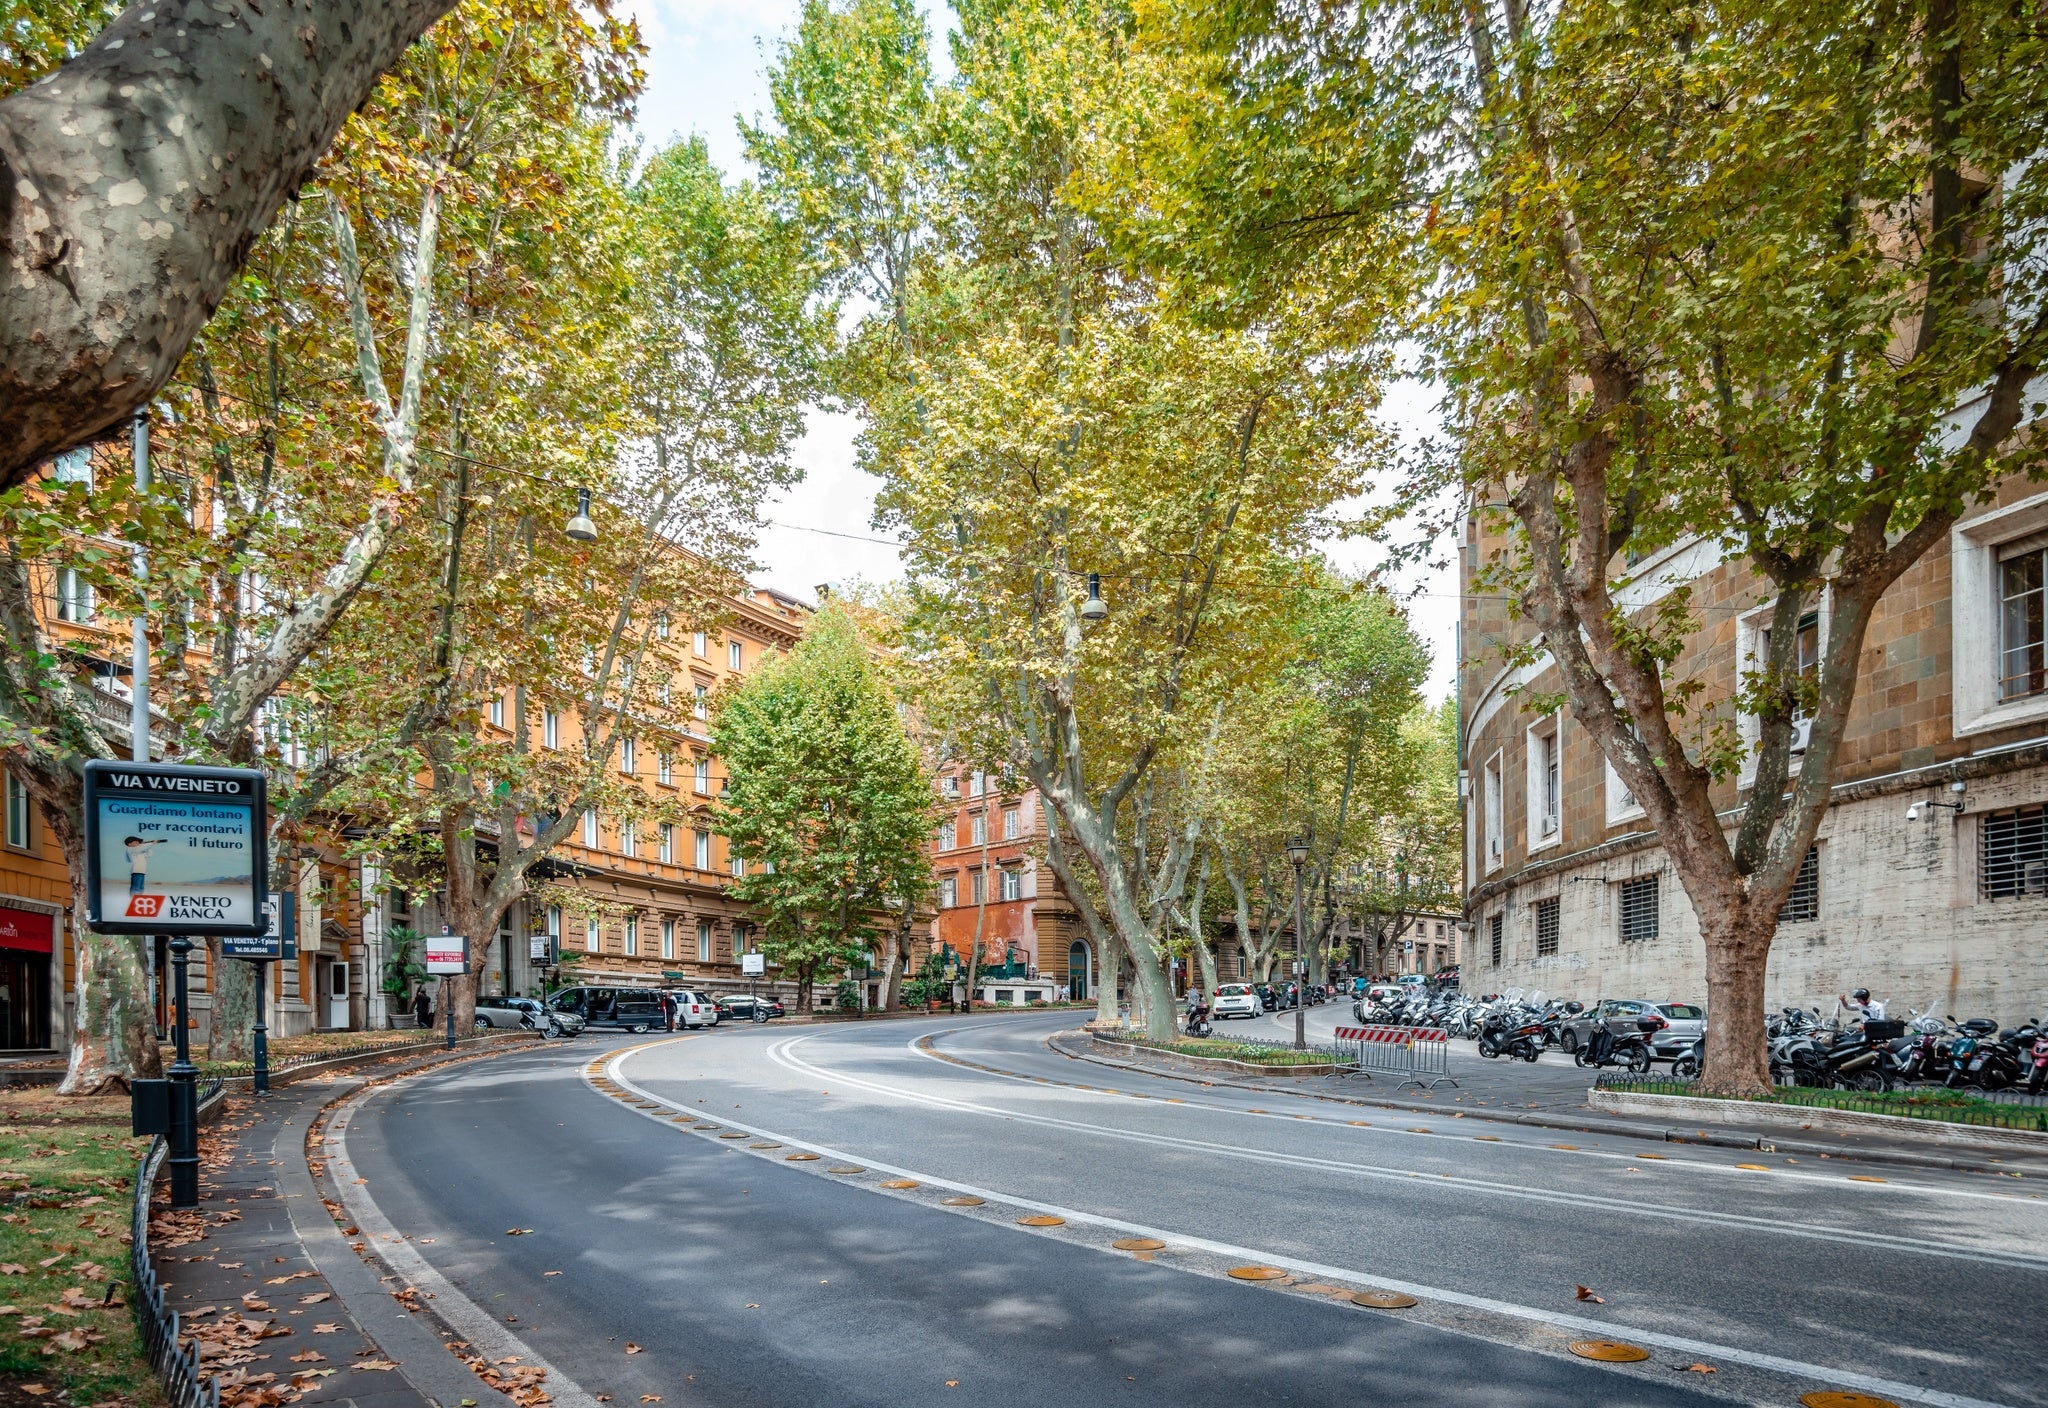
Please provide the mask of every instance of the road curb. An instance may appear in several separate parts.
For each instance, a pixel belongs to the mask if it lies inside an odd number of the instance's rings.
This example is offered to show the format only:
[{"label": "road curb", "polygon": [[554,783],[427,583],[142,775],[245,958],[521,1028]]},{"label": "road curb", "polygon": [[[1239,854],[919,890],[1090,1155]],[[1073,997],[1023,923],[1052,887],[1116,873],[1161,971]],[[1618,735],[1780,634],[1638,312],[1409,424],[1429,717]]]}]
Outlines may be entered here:
[{"label": "road curb", "polygon": [[1302,1088],[1299,1082],[1283,1085],[1204,1077],[1133,1061],[1121,1061],[1071,1048],[1061,1039],[1070,1033],[1054,1033],[1045,1039],[1047,1048],[1068,1059],[1195,1084],[1219,1085],[1266,1094],[1291,1094],[1330,1103],[1445,1115],[1538,1128],[1602,1134],[1657,1142],[1687,1144],[1891,1164],[1899,1166],[2022,1177],[2029,1171],[2017,1170],[1995,1157],[1972,1157],[1970,1152],[1935,1154],[1913,1150],[1832,1145],[1818,1141],[1702,1129],[1674,1129],[1660,1122],[1650,1126],[1611,1117],[1579,1117],[1468,1107],[1454,1109],[1434,1102],[1342,1095]]}]

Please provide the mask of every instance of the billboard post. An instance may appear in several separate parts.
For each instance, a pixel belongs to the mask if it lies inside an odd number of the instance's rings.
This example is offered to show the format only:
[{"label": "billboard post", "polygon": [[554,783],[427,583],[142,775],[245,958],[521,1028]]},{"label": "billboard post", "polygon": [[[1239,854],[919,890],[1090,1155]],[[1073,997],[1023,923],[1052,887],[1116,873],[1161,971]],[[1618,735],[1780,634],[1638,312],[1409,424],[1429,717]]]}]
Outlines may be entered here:
[{"label": "billboard post", "polygon": [[[187,1208],[198,1205],[197,1073],[189,1052],[189,957],[194,936],[261,939],[267,927],[267,824],[265,779],[259,770],[94,759],[84,769],[83,835],[87,876],[87,927],[98,933],[168,935],[174,970],[174,1035],[176,1058],[170,1070],[168,1156],[172,1207]],[[135,704],[146,730],[147,698]]]}]

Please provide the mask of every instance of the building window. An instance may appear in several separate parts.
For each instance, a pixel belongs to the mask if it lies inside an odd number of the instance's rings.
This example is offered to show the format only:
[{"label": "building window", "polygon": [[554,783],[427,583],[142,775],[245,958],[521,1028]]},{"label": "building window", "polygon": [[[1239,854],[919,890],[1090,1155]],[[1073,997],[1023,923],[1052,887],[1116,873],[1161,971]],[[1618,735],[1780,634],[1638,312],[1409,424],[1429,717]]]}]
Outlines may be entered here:
[{"label": "building window", "polygon": [[957,776],[948,775],[940,779],[940,788],[942,795],[948,798],[957,800],[960,796],[960,788]]},{"label": "building window", "polygon": [[2000,641],[1999,698],[2001,702],[2041,695],[2048,690],[2048,545],[2029,540],[2016,550],[2006,550],[1999,563]]},{"label": "building window", "polygon": [[746,862],[744,856],[736,851],[729,848],[729,866],[731,876],[736,879],[745,877],[746,872]]},{"label": "building window", "polygon": [[559,955],[562,932],[562,911],[559,905],[549,905],[546,910],[545,931],[548,941],[548,954],[552,960]]},{"label": "building window", "polygon": [[971,894],[971,903],[978,905],[985,903],[986,895],[985,872],[979,868],[970,872]]},{"label": "building window", "polygon": [[978,846],[985,844],[988,838],[987,831],[987,819],[985,813],[977,812],[971,817],[971,844]]},{"label": "building window", "polygon": [[1985,899],[2048,896],[2048,805],[2039,805],[1983,815],[1979,820],[1979,893]]},{"label": "building window", "polygon": [[583,845],[590,849],[596,849],[599,844],[599,819],[596,810],[587,810],[583,813],[582,822]]},{"label": "building window", "polygon": [[4,782],[4,839],[7,846],[23,850],[31,849],[34,837],[33,815],[30,794],[24,783],[11,773],[7,773]]},{"label": "building window", "polygon": [[95,606],[95,592],[90,580],[80,570],[70,567],[60,567],[56,575],[56,613],[59,620],[76,624],[87,624],[93,619]]},{"label": "building window", "polygon": [[693,654],[697,657],[704,658],[707,654],[707,634],[702,631],[693,632],[692,645]]},{"label": "building window", "polygon": [[505,723],[505,703],[502,694],[494,694],[491,698],[489,704],[489,720],[492,726],[502,728]]},{"label": "building window", "polygon": [[950,849],[954,844],[956,826],[953,820],[949,819],[939,824],[935,834],[935,845],[938,850]]},{"label": "building window", "polygon": [[1657,939],[1659,931],[1658,876],[1653,874],[1621,882],[1619,889],[1620,912],[1619,936],[1622,943],[1641,942]]},{"label": "building window", "polygon": [[552,709],[544,709],[543,714],[543,743],[546,748],[555,749],[559,747],[559,715]]},{"label": "building window", "polygon": [[693,715],[696,719],[703,720],[708,719],[708,687],[699,683],[694,689],[693,710]]},{"label": "building window", "polygon": [[636,824],[629,820],[621,823],[620,832],[620,852],[624,857],[633,858],[637,856],[637,831]]},{"label": "building window", "polygon": [[712,925],[707,921],[699,921],[696,928],[697,961],[705,963],[711,962],[713,955]]},{"label": "building window", "polygon": [[948,875],[940,879],[939,886],[939,908],[946,909],[956,907],[958,903],[958,885],[956,876]]},{"label": "building window", "polygon": [[601,947],[600,930],[600,920],[595,916],[586,918],[585,925],[585,952],[595,953],[599,952]]},{"label": "building window", "polygon": [[736,673],[742,671],[744,666],[744,648],[742,642],[735,640],[728,642],[728,656],[729,668]]},{"label": "building window", "polygon": [[672,758],[665,752],[658,757],[658,783],[663,786],[668,786],[673,784]]},{"label": "building window", "polygon": [[1018,838],[1020,834],[1020,816],[1018,808],[1008,808],[1003,811],[1003,836],[1005,840],[1013,840]]},{"label": "building window", "polygon": [[670,619],[668,613],[662,612],[655,616],[655,630],[658,639],[667,640],[670,634]]},{"label": "building window", "polygon": [[1014,901],[1022,898],[1022,873],[1020,869],[1007,868],[1000,871],[1000,894],[1003,901]]},{"label": "building window", "polygon": [[90,448],[78,448],[56,456],[51,462],[52,478],[55,482],[79,484],[91,489],[94,481]]},{"label": "building window", "polygon": [[635,740],[631,737],[622,739],[620,768],[622,775],[631,776],[636,773],[637,753]]},{"label": "building window", "polygon": [[1527,845],[1532,851],[1558,843],[1561,838],[1561,727],[1558,715],[1553,714],[1537,721],[1526,732],[1526,794],[1529,798]]},{"label": "building window", "polygon": [[1780,924],[1816,921],[1819,917],[1819,852],[1816,846],[1810,848],[1803,860],[1787,897],[1780,910],[1778,918]]},{"label": "building window", "polygon": [[1559,949],[1561,900],[1558,896],[1538,900],[1535,905],[1536,923],[1536,953],[1540,957],[1557,955]]},{"label": "building window", "polygon": [[694,759],[694,791],[701,795],[710,795],[710,764],[707,756]]},{"label": "building window", "polygon": [[711,868],[711,839],[708,832],[700,830],[694,833],[694,864],[697,869],[707,871]]},{"label": "building window", "polygon": [[624,921],[623,928],[623,952],[626,957],[638,957],[638,917],[628,915]]},{"label": "building window", "polygon": [[676,925],[674,920],[665,918],[661,922],[661,958],[665,961],[673,961],[676,956]]},{"label": "building window", "polygon": [[1611,761],[1603,758],[1605,800],[1607,824],[1611,827],[1644,816],[1644,810],[1630,788],[1623,780]]},{"label": "building window", "polygon": [[1482,801],[1484,816],[1485,869],[1489,871],[1500,868],[1504,862],[1504,835],[1502,767],[1502,756],[1497,751],[1484,767]]},{"label": "building window", "polygon": [[664,864],[674,864],[674,826],[669,823],[661,823],[659,829],[659,849],[658,854],[660,862]]},{"label": "building window", "polygon": [[1489,929],[1492,967],[1501,967],[1503,960],[1503,938],[1504,918],[1503,914],[1494,914],[1489,921]]},{"label": "building window", "polygon": [[747,924],[736,921],[733,927],[732,950],[735,959],[751,950],[751,935]]}]

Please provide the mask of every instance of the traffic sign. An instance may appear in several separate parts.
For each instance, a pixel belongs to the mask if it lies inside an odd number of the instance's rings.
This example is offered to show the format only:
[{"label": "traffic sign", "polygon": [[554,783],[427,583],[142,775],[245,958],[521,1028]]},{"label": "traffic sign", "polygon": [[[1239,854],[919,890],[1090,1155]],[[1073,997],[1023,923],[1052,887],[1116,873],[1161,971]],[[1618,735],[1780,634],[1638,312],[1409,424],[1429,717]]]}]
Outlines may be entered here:
[{"label": "traffic sign", "polygon": [[443,933],[439,935],[428,936],[424,939],[426,972],[430,975],[460,975],[468,970],[468,937]]}]

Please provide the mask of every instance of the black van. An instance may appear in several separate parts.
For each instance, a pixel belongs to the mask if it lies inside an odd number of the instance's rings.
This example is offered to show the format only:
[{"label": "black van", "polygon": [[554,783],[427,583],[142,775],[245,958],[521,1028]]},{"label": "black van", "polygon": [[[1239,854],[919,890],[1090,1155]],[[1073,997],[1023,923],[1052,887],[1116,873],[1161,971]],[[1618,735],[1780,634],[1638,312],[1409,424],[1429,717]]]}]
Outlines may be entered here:
[{"label": "black van", "polygon": [[579,987],[565,990],[550,999],[549,1005],[558,1010],[573,1011],[583,1015],[589,1027],[607,1027],[626,1030],[636,1034],[668,1030],[668,1016],[659,991],[646,989]]}]

